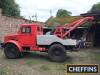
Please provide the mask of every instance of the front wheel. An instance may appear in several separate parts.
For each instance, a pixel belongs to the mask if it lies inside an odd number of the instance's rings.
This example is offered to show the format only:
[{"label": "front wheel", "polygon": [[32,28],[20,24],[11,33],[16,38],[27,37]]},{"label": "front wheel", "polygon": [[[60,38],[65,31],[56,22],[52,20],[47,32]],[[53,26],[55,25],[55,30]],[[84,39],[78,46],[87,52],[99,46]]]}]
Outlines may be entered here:
[{"label": "front wheel", "polygon": [[4,53],[7,58],[10,59],[14,59],[20,57],[20,53],[17,47],[13,44],[7,44],[4,49]]},{"label": "front wheel", "polygon": [[48,53],[49,58],[53,61],[60,62],[62,62],[66,60],[66,51],[64,47],[62,45],[58,44],[55,44],[53,45],[49,48]]}]

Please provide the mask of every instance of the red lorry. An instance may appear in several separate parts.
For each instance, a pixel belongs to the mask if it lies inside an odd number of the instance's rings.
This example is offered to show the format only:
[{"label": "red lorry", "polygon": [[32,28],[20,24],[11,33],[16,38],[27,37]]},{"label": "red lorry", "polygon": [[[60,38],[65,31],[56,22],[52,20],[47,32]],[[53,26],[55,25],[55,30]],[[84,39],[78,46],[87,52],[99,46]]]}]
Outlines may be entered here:
[{"label": "red lorry", "polygon": [[[59,61],[57,62],[65,61],[66,59],[66,49],[67,51],[70,47],[70,49],[76,46],[77,42],[76,43],[76,39],[67,38],[68,34],[78,26],[83,24],[89,21],[93,20],[93,17],[86,17],[82,19],[81,19],[70,24],[68,24],[64,26],[59,26],[55,28],[57,29],[53,30],[52,34],[42,34],[44,33],[43,28],[42,26],[34,23],[32,24],[21,24],[19,29],[17,33],[15,34],[10,35],[6,35],[4,38],[4,44],[3,42],[4,52],[5,56],[10,59],[18,58],[23,55],[24,52],[38,51],[42,52],[46,52],[48,53],[48,57],[53,61]],[[67,30],[63,30],[69,27],[71,26],[71,28]]]}]

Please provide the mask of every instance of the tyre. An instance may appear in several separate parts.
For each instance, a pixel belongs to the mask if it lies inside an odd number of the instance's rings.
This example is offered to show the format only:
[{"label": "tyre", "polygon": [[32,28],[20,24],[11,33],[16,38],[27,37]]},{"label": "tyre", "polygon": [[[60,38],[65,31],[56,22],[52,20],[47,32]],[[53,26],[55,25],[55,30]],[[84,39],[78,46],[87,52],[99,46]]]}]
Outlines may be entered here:
[{"label": "tyre", "polygon": [[62,45],[58,44],[55,44],[51,46],[48,51],[48,55],[50,59],[51,60],[57,62],[64,62],[66,59],[66,51],[64,47]]},{"label": "tyre", "polygon": [[10,59],[14,59],[20,57],[20,53],[17,47],[13,44],[7,44],[4,49],[4,53],[7,58]]}]

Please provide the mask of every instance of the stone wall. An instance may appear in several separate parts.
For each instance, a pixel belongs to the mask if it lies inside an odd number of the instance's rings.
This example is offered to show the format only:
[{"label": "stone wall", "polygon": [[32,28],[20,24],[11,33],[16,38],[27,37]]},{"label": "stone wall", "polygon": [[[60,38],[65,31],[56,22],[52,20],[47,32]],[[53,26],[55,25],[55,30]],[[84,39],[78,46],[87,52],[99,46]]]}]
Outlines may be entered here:
[{"label": "stone wall", "polygon": [[0,39],[2,42],[3,40],[4,35],[15,33],[18,29],[18,25],[21,24],[25,24],[31,22],[29,20],[17,18],[5,16],[1,14],[1,13],[2,12],[0,8]]}]

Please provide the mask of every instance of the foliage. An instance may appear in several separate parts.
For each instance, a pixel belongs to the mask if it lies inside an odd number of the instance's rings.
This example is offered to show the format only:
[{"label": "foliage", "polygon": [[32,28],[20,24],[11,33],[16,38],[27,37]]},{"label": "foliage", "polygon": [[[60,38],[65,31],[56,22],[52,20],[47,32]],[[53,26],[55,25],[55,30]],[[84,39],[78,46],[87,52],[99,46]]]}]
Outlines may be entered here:
[{"label": "foliage", "polygon": [[68,11],[63,9],[59,9],[57,12],[56,17],[58,18],[62,18],[71,16],[71,12]]},{"label": "foliage", "polygon": [[97,13],[100,12],[100,2],[96,3],[98,4],[94,4],[89,12],[93,13]]},{"label": "foliage", "polygon": [[15,3],[15,0],[0,0],[0,8],[2,8],[2,14],[7,15],[5,16],[10,16],[19,17],[20,15],[20,10],[18,4]]},{"label": "foliage", "polygon": [[63,25],[69,22],[65,19],[68,18],[72,17],[71,16],[71,12],[68,11],[63,9],[59,9],[57,12],[56,17],[50,17],[46,22],[46,26],[53,27],[55,27],[57,25]]},{"label": "foliage", "polygon": [[[80,19],[84,17],[78,16],[71,16],[71,12],[68,11],[63,9],[59,9],[56,15],[56,17],[53,17],[53,16],[49,18],[46,22],[46,26],[50,28],[54,28],[59,25],[63,25],[71,23]],[[84,23],[86,24],[82,25],[82,27],[88,27],[90,25],[88,23]]]},{"label": "foliage", "polygon": [[60,18],[54,17],[50,17],[46,22],[46,26],[50,27],[54,27],[58,24],[59,25],[64,25],[70,23],[71,23],[82,18],[81,16],[71,16],[69,17]]}]

